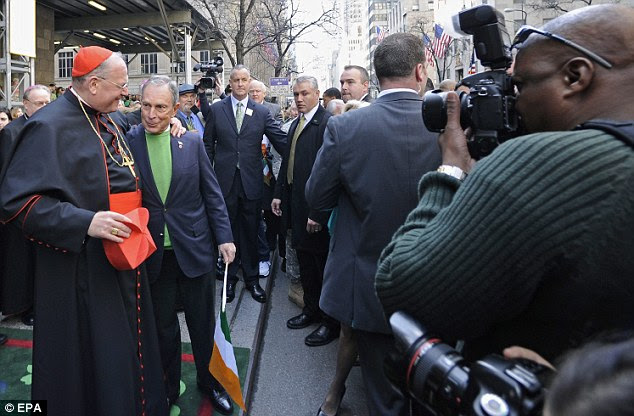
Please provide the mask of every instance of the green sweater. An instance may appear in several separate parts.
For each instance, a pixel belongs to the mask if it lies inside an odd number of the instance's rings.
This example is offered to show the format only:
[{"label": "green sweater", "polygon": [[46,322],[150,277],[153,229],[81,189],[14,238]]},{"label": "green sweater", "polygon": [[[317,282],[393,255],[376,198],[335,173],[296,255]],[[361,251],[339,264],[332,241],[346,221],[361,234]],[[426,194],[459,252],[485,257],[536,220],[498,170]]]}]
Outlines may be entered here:
[{"label": "green sweater", "polygon": [[[170,139],[171,139],[170,132],[171,131],[167,130],[159,134],[153,134],[146,132],[145,134],[151,168],[156,186],[162,201],[165,205],[171,182],[172,170],[172,163]],[[166,222],[164,229],[164,248],[171,248],[171,242]]]},{"label": "green sweater", "polygon": [[633,327],[634,320],[634,150],[624,143],[602,132],[586,131],[541,133],[517,138],[502,145],[489,157],[479,162],[464,183],[444,174],[433,172],[424,175],[419,186],[420,201],[382,253],[376,279],[376,290],[388,316],[396,310],[405,310],[432,331],[448,340],[466,339],[474,356],[487,352],[499,352],[502,347],[515,344],[531,347],[551,359],[589,335],[608,328]]}]

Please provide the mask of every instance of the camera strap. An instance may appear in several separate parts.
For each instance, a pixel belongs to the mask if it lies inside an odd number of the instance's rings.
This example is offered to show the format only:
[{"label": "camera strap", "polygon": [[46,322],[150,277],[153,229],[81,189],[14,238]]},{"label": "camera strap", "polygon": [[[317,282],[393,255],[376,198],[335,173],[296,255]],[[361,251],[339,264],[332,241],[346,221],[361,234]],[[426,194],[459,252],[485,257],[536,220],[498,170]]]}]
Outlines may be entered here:
[{"label": "camera strap", "polygon": [[592,129],[600,130],[612,135],[627,144],[634,148],[634,122],[620,122],[609,120],[598,120],[591,120],[576,127],[575,130]]}]

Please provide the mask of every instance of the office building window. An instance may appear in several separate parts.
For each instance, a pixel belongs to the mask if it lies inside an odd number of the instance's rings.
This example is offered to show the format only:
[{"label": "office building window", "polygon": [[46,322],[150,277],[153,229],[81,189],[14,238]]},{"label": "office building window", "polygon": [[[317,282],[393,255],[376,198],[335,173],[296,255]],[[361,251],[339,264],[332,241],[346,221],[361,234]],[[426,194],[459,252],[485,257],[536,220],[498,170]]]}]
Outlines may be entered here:
[{"label": "office building window", "polygon": [[58,76],[61,78],[70,78],[72,73],[73,63],[73,57],[74,53],[72,51],[68,52],[59,52],[58,57]]},{"label": "office building window", "polygon": [[204,51],[200,51],[200,53],[199,60],[200,64],[208,64],[210,59],[210,54],[208,50],[202,50]]},{"label": "office building window", "polygon": [[157,55],[156,53],[142,53],[141,56],[141,72],[144,74],[155,74],[158,72]]}]

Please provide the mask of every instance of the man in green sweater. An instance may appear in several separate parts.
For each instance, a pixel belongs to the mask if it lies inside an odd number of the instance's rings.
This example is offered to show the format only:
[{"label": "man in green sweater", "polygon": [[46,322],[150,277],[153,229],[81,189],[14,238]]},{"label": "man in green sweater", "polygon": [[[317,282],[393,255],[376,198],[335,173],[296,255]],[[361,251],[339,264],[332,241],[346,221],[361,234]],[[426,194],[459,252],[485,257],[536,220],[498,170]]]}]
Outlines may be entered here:
[{"label": "man in green sweater", "polygon": [[[460,127],[458,96],[451,92],[448,99],[448,124],[439,139],[443,161],[439,171],[424,174],[419,186],[420,202],[383,252],[376,278],[376,289],[387,316],[398,310],[405,310],[432,332],[449,341],[465,339],[465,355],[470,359],[514,345],[529,347],[550,360],[595,334],[609,330],[634,328],[634,148],[617,138],[598,130],[570,131],[581,123],[597,119],[631,122],[634,117],[634,84],[630,81],[634,59],[634,9],[625,6],[603,5],[576,10],[549,22],[541,31],[533,30],[520,42],[512,76],[519,91],[517,107],[528,130],[539,133],[516,138],[501,145],[488,157],[475,164],[468,153],[465,134]],[[550,36],[551,32],[573,42],[573,46]]]}]

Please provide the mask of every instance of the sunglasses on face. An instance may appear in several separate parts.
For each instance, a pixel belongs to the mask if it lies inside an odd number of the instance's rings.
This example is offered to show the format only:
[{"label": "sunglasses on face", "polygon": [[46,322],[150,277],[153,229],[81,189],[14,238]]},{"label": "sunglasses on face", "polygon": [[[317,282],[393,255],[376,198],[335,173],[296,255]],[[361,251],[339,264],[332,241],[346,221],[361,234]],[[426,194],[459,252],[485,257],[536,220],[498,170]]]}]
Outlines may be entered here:
[{"label": "sunglasses on face", "polygon": [[526,41],[531,34],[537,34],[561,43],[574,49],[582,53],[602,66],[608,69],[612,68],[613,64],[608,61],[597,54],[582,46],[559,35],[544,31],[528,25],[525,25],[520,27],[516,34],[510,49],[516,48]]}]

